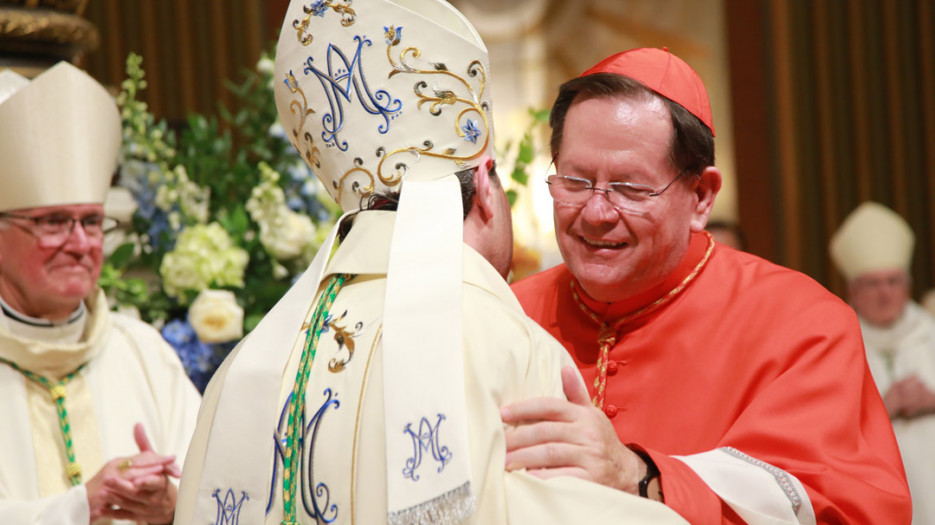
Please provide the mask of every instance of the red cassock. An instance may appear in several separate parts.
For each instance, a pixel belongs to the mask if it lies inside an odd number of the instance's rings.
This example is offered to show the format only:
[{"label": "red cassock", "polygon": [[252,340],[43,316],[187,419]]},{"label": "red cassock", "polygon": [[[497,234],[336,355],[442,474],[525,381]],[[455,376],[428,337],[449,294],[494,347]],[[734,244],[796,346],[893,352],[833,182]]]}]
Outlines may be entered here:
[{"label": "red cassock", "polygon": [[619,328],[606,360],[603,408],[623,442],[646,450],[660,469],[665,502],[693,524],[744,522],[683,462],[668,456],[697,454],[728,446],[794,475],[805,487],[819,523],[909,524],[911,513],[909,492],[890,422],[868,369],[857,318],[852,309],[807,276],[709,241],[708,234],[694,234],[685,260],[666,283],[634,299],[610,304],[593,301],[578,289],[564,264],[515,283],[513,289],[528,314],[565,345],[575,360],[593,397],[599,377],[599,321]]}]

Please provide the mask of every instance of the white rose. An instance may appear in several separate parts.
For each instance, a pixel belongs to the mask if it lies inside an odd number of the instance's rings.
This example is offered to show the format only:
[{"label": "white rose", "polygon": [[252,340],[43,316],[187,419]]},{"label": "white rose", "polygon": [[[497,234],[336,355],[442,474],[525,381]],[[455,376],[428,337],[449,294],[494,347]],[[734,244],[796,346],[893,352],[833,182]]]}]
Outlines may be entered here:
[{"label": "white rose", "polygon": [[302,253],[305,247],[313,238],[316,228],[309,217],[286,209],[284,213],[282,228],[270,229],[264,243],[277,260],[288,260],[296,257]]},{"label": "white rose", "polygon": [[201,341],[207,343],[221,343],[241,338],[243,334],[243,326],[244,310],[237,304],[235,296],[232,291],[204,289],[198,296],[192,304],[189,310],[189,321]]}]

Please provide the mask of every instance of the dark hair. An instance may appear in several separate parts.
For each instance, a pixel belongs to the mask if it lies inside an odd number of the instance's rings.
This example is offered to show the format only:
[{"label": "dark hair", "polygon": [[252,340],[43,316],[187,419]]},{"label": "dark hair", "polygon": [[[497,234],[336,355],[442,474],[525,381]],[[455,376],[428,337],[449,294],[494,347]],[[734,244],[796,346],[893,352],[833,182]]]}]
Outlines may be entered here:
[{"label": "dark hair", "polygon": [[[460,184],[462,199],[463,218],[466,218],[472,208],[475,194],[474,176],[475,168],[467,168],[454,173]],[[389,192],[373,194],[367,200],[361,211],[366,210],[372,210],[395,211],[398,207],[400,191],[390,191]],[[338,233],[339,238],[342,242],[350,230],[353,220],[348,220],[343,223]],[[489,173],[494,183],[500,185],[495,165],[489,169]]]},{"label": "dark hair", "polygon": [[567,113],[575,101],[597,98],[636,98],[646,96],[658,96],[664,101],[669,111],[674,132],[673,142],[670,148],[670,156],[674,167],[680,172],[699,175],[707,166],[713,166],[715,161],[713,134],[709,128],[682,106],[656,93],[637,80],[614,73],[595,73],[567,81],[560,88],[550,114],[550,124],[552,131],[550,146],[553,159],[559,155]]}]

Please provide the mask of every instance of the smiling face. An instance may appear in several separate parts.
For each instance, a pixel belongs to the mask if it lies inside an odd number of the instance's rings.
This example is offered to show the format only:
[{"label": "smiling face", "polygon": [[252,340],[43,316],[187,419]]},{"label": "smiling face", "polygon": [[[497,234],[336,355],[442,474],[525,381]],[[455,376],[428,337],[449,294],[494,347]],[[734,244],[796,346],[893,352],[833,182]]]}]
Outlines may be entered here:
[{"label": "smiling face", "polygon": [[[16,225],[6,220],[0,228],[0,295],[14,309],[29,316],[53,320],[66,319],[93,290],[100,274],[102,261],[102,243],[100,238],[94,239],[87,236],[80,224],[76,225],[63,244],[55,247],[45,247],[35,235],[26,229],[32,226],[28,221],[16,219]],[[35,217],[56,213],[78,218],[103,214],[103,207],[98,204],[88,204],[16,210],[15,215]]]},{"label": "smiling face", "polygon": [[[703,228],[707,213],[699,223],[697,211],[696,178],[692,176],[677,180],[664,194],[651,198],[640,213],[618,211],[600,192],[594,192],[583,206],[554,204],[556,237],[565,262],[586,293],[595,299],[608,302],[627,299],[658,285],[679,265],[687,252],[691,230]],[[669,157],[673,131],[668,109],[660,98],[646,94],[633,97],[601,97],[576,100],[568,111],[556,162],[556,173],[591,180],[595,187],[604,188],[611,182],[632,182],[661,189],[679,174]]]}]

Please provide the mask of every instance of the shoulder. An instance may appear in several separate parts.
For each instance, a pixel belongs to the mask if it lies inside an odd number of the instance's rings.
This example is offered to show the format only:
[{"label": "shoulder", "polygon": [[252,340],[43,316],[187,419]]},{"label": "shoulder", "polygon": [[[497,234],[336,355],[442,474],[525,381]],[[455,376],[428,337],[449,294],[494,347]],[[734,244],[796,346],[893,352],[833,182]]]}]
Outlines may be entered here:
[{"label": "shoulder", "polygon": [[775,264],[753,255],[729,249],[716,251],[707,268],[702,273],[694,290],[689,293],[690,301],[721,319],[730,320],[730,324],[743,326],[755,333],[773,333],[791,330],[801,334],[824,334],[829,337],[833,332],[859,333],[859,325],[856,314],[851,307],[812,278],[800,272]]},{"label": "shoulder", "polygon": [[701,274],[709,280],[716,280],[728,289],[741,288],[744,296],[755,299],[770,297],[788,302],[812,302],[817,301],[850,309],[843,301],[812,278],[803,273],[771,262],[751,254],[719,246],[707,269]]},{"label": "shoulder", "polygon": [[158,362],[173,368],[177,367],[181,369],[181,362],[176,352],[153,326],[139,319],[123,314],[111,312],[111,340],[121,340],[123,346],[120,350],[123,354],[134,353],[140,360],[147,361],[149,365]]},{"label": "shoulder", "polygon": [[511,285],[512,290],[527,314],[541,322],[545,313],[557,309],[560,296],[570,290],[572,276],[566,265],[562,263],[521,280]]},{"label": "shoulder", "polygon": [[545,292],[547,288],[555,286],[560,282],[570,277],[570,273],[563,262],[553,267],[544,270],[511,284],[511,287],[517,296],[524,295],[532,295]]}]

